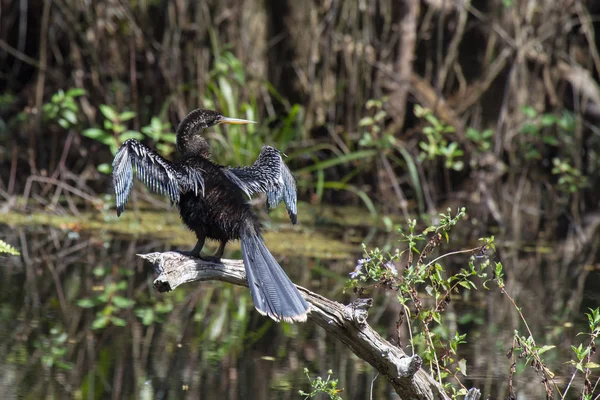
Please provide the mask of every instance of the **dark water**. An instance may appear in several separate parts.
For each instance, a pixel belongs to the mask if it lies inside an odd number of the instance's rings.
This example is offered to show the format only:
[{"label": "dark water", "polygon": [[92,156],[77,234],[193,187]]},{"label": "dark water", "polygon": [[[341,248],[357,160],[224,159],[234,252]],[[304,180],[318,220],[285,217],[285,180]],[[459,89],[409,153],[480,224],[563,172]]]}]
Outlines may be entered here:
[{"label": "dark water", "polygon": [[[16,228],[0,225],[0,236],[20,249],[23,257],[1,257],[0,324],[0,399],[55,399],[302,399],[297,390],[311,391],[302,368],[308,367],[312,376],[327,376],[327,370],[332,369],[345,399],[369,399],[372,387],[374,398],[397,398],[383,377],[376,379],[373,369],[340,343],[327,336],[324,331],[310,323],[293,325],[274,323],[255,312],[247,289],[219,282],[189,283],[168,294],[160,294],[152,288],[153,272],[135,254],[173,249],[163,241],[120,236],[98,230],[90,234],[73,226]],[[505,354],[510,345],[512,330],[503,331],[501,325],[516,318],[496,292],[477,297],[475,294],[450,303],[449,325],[470,331],[470,343],[461,356],[468,360],[469,374],[465,382],[485,389],[490,398],[500,398],[506,395],[509,364]],[[358,254],[338,260],[275,254],[295,282],[338,301],[348,301],[352,296],[343,293],[343,285]],[[372,309],[370,321],[385,337],[393,337],[398,311],[392,297],[383,295],[376,300],[377,308]],[[536,374],[524,367],[513,379],[523,398],[542,398],[544,393]],[[550,329],[532,319],[533,329],[542,336]],[[527,303],[540,301],[536,292],[530,291]],[[584,297],[592,299],[596,291],[586,288]],[[234,247],[226,256],[240,258]],[[565,362],[557,358],[558,369]],[[549,325],[560,327],[561,321]]]},{"label": "dark water", "polygon": [[[171,249],[164,242],[115,237],[101,232],[89,233],[46,227],[13,229],[0,225],[0,237],[22,249],[22,257],[5,257],[1,258],[2,288],[0,294],[0,398],[163,399],[197,398],[260,399],[296,399],[298,389],[311,390],[302,368],[310,368],[313,378],[332,368],[345,390],[345,398],[366,398],[373,376],[372,368],[312,324],[276,324],[255,312],[247,289],[218,282],[209,282],[185,285],[168,294],[160,294],[152,289],[153,271],[134,254]],[[317,272],[325,263],[315,258],[279,258],[295,282],[340,299],[345,276],[334,271],[326,276]],[[383,379],[373,389],[381,396],[389,390]],[[347,264],[343,262],[327,260],[327,266]],[[239,257],[234,250],[228,256]]]}]

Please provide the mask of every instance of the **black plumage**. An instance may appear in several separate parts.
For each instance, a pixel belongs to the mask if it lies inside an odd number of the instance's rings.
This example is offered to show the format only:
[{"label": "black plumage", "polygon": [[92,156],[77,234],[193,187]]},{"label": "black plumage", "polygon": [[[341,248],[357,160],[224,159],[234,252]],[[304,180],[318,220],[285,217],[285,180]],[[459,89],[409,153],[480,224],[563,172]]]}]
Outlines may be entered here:
[{"label": "black plumage", "polygon": [[267,193],[267,208],[275,207],[283,200],[291,220],[295,225],[297,218],[296,182],[285,163],[279,150],[265,145],[253,166],[234,168],[225,167],[214,163],[210,160],[210,147],[201,134],[202,130],[218,124],[246,124],[252,121],[227,118],[214,111],[197,109],[187,115],[177,128],[177,148],[181,157],[178,163],[170,162],[148,147],[133,139],[125,141],[118,151],[113,162],[113,178],[116,195],[117,214],[122,213],[132,188],[134,167],[139,179],[154,191],[168,196],[171,202],[178,205],[183,222],[196,234],[197,244],[189,254],[198,258],[207,238],[221,242],[215,256],[221,258],[227,241],[240,239],[243,257],[252,297],[257,311],[278,321],[305,321],[309,307],[305,300],[266,247],[261,236],[261,224],[246,199],[256,193]]}]

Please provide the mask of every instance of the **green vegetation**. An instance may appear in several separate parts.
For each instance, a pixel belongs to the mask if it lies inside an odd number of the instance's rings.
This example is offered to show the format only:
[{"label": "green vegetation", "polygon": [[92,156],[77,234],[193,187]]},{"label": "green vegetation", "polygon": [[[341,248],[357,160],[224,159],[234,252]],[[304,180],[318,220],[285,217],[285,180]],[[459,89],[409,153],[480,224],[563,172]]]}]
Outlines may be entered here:
[{"label": "green vegetation", "polygon": [[328,370],[327,373],[328,374],[327,379],[323,379],[323,378],[319,376],[314,379],[311,379],[309,370],[306,368],[304,368],[304,372],[312,388],[311,392],[305,392],[300,389],[299,393],[305,400],[316,397],[317,395],[322,394],[329,397],[329,399],[336,400],[343,400],[339,393],[343,392],[343,389],[338,389],[338,379],[331,379],[333,372],[332,370]]},{"label": "green vegetation", "polygon": [[[398,327],[406,320],[409,327],[409,342],[415,353],[421,355],[439,381],[454,397],[467,394],[464,386],[458,391],[447,379],[450,375],[459,381],[458,373],[467,376],[466,359],[458,357],[458,345],[466,343],[466,334],[452,333],[441,319],[452,296],[458,294],[459,290],[468,291],[478,288],[477,280],[484,289],[492,278],[489,270],[491,266],[487,253],[488,250],[494,250],[494,237],[481,239],[482,245],[472,249],[449,252],[429,261],[429,256],[445,242],[449,242],[451,229],[467,214],[463,207],[453,217],[449,209],[447,214],[440,214],[440,222],[425,228],[422,232],[416,233],[417,220],[408,220],[408,231],[399,230],[399,242],[404,244],[405,248],[385,253],[378,248],[369,251],[363,244],[364,256],[358,262],[346,286],[361,294],[367,287],[375,285],[397,292],[397,299],[402,306],[402,311],[399,316]],[[458,272],[449,274],[440,261],[447,257],[465,253],[471,254],[467,268],[461,268]],[[498,262],[496,270],[501,272],[501,266]],[[402,343],[404,338],[398,337],[398,343]]]},{"label": "green vegetation", "polygon": [[50,333],[48,336],[42,335],[35,341],[34,346],[36,348],[42,353],[41,357],[41,361],[44,367],[48,369],[52,369],[55,366],[61,369],[70,370],[73,368],[73,364],[65,360],[67,353],[67,343],[68,335],[60,328],[54,328],[50,329]]},{"label": "green vegetation", "polygon": [[[110,174],[112,157],[123,140],[136,138],[171,159],[177,159],[174,130],[184,114],[197,107],[214,108],[229,116],[257,120],[257,125],[215,127],[208,134],[216,162],[227,165],[251,165],[264,144],[282,149],[297,180],[301,202],[298,226],[281,225],[286,209],[274,209],[268,219],[261,200],[257,200],[268,244],[297,282],[340,302],[357,295],[373,297],[378,306],[370,312],[370,324],[383,335],[423,356],[427,370],[457,398],[469,387],[482,388],[483,398],[581,398],[597,400],[600,387],[595,349],[598,335],[598,247],[600,184],[599,12],[595,2],[568,1],[434,2],[430,1],[316,2],[309,7],[299,2],[189,1],[167,2],[118,0],[108,8],[104,2],[40,2],[40,7],[10,7],[1,15],[7,26],[0,32],[2,91],[0,97],[0,227],[4,241],[20,244],[18,250],[0,240],[0,253],[3,266],[0,317],[3,388],[19,388],[14,398],[144,398],[234,396],[221,382],[244,388],[241,376],[256,371],[255,360],[272,364],[273,375],[255,377],[261,389],[335,396],[383,398],[389,389],[382,378],[372,382],[371,367],[309,325],[275,325],[254,314],[246,290],[206,282],[159,296],[152,290],[152,278],[135,257],[136,250],[189,249],[194,242],[167,201],[136,184],[126,213],[116,219]],[[338,379],[309,377],[310,390],[301,369],[306,365],[323,377],[330,366]],[[342,293],[348,271],[355,267],[351,279]],[[234,243],[227,256],[238,257]],[[358,265],[352,261],[362,251]]]},{"label": "green vegetation", "polygon": [[[430,256],[445,243],[450,243],[450,232],[467,214],[463,207],[453,217],[449,208],[446,214],[441,214],[437,224],[428,226],[421,232],[416,232],[417,220],[409,220],[407,230],[398,229],[399,241],[404,245],[393,252],[384,252],[377,248],[370,250],[363,244],[364,255],[350,274],[346,287],[359,294],[376,287],[395,292],[402,311],[398,315],[398,344],[407,339],[400,336],[400,327],[405,321],[408,325],[409,343],[415,354],[421,355],[434,375],[452,398],[457,399],[467,394],[467,388],[461,381],[467,376],[467,360],[460,355],[459,345],[467,344],[470,339],[467,332],[453,331],[449,320],[457,317],[448,312],[448,306],[453,298],[467,296],[469,291],[481,289],[492,290],[491,283],[509,300],[522,320],[527,336],[520,335],[519,330],[514,331],[513,343],[508,355],[511,361],[508,375],[511,396],[515,396],[514,376],[517,371],[517,359],[524,359],[523,367],[529,365],[542,377],[542,383],[549,399],[556,390],[561,399],[565,398],[577,373],[585,374],[584,385],[581,389],[581,398],[591,399],[600,381],[600,377],[593,385],[590,379],[593,370],[600,368],[599,364],[591,360],[600,331],[600,308],[592,309],[587,314],[589,331],[577,334],[589,336],[589,340],[577,346],[570,345],[576,357],[566,362],[575,368],[566,387],[561,388],[555,379],[555,375],[540,356],[549,351],[555,349],[556,345],[538,345],[520,308],[506,290],[502,262],[491,262],[489,254],[496,250],[494,237],[482,238],[480,246],[472,249],[444,252],[429,262]],[[460,255],[469,253],[468,266],[452,273],[443,265],[442,260]]]},{"label": "green vegetation", "polygon": [[459,171],[464,168],[464,162],[458,159],[465,153],[459,147],[458,143],[454,141],[448,141],[447,135],[455,132],[455,128],[444,123],[437,118],[429,109],[416,105],[414,109],[415,116],[425,120],[427,125],[421,130],[426,137],[427,141],[421,141],[419,145],[421,149],[420,157],[421,161],[426,159],[431,161],[439,157],[443,159],[445,168]]},{"label": "green vegetation", "polygon": [[66,91],[59,90],[51,97],[50,102],[43,105],[42,109],[45,120],[58,123],[63,129],[68,129],[78,125],[80,117],[80,110],[77,98],[86,94],[86,90],[79,88],[74,88]]},{"label": "green vegetation", "polygon": [[[109,147],[112,154],[116,154],[119,146],[126,140],[131,139],[142,140],[145,136],[153,140],[155,146],[163,155],[168,157],[175,149],[176,138],[174,133],[169,132],[170,124],[164,123],[157,117],[152,117],[150,124],[141,128],[141,133],[134,130],[127,130],[124,123],[131,120],[136,117],[136,113],[131,111],[125,111],[121,113],[116,112],[113,108],[107,105],[100,105],[99,109],[105,119],[103,124],[103,128],[88,128],[83,131],[83,135],[87,137],[95,140]],[[107,174],[111,172],[110,164],[106,163],[100,163],[97,168],[101,172]]]},{"label": "green vegetation", "polygon": [[552,173],[558,176],[557,186],[559,190],[567,194],[573,194],[578,192],[587,187],[587,178],[582,175],[581,171],[570,165],[568,161],[565,161],[558,158],[553,158],[552,161],[553,164]]},{"label": "green vegetation", "polygon": [[19,251],[17,250],[13,247],[0,239],[0,254],[5,253],[5,254],[16,255],[20,255]]},{"label": "green vegetation", "polygon": [[[109,278],[105,280],[102,284],[95,285],[95,291],[102,292],[91,298],[84,298],[77,301],[77,305],[84,308],[102,308],[96,313],[96,317],[93,321],[90,327],[94,330],[105,328],[110,325],[123,326],[127,324],[126,320],[119,316],[120,311],[128,309],[135,305],[135,301],[125,296],[124,292],[128,287],[128,282],[124,279],[117,281],[113,280],[114,275],[109,275]],[[100,267],[96,267],[93,271],[94,275],[99,278],[103,277],[108,274],[106,268]],[[133,270],[118,268],[118,276],[126,277],[133,275]]]},{"label": "green vegetation", "polygon": [[468,139],[476,145],[479,152],[491,151],[492,139],[494,132],[492,129],[487,129],[480,131],[471,127],[467,127],[465,134],[466,138]]}]

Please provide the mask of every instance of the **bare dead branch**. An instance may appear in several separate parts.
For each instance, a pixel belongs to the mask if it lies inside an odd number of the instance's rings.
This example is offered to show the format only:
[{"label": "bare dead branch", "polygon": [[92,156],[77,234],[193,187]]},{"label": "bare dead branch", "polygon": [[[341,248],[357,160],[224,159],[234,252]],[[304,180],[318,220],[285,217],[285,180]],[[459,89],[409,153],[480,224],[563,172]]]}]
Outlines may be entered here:
[{"label": "bare dead branch", "polygon": [[[308,318],[349,347],[356,355],[370,364],[388,379],[401,398],[414,399],[449,399],[437,382],[421,368],[423,360],[417,355],[409,356],[399,348],[383,338],[367,323],[368,309],[372,304],[372,299],[359,299],[347,306],[328,299],[298,285],[299,290],[311,305],[311,309]],[[248,286],[243,261],[222,259],[219,263],[192,258],[177,252],[156,253],[139,254],[140,257],[150,262],[158,275],[154,282],[155,288],[160,292],[172,291],[182,284],[197,281],[217,280],[241,286]]]}]

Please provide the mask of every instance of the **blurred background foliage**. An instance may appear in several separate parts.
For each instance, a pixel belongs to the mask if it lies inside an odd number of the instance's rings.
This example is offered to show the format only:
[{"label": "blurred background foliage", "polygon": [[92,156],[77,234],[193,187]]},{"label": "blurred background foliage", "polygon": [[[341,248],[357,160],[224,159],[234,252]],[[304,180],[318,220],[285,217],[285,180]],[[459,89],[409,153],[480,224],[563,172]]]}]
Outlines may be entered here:
[{"label": "blurred background foliage", "polygon": [[[1,351],[10,361],[32,366],[38,356],[45,371],[64,370],[51,376],[54,390],[91,398],[105,393],[158,393],[160,385],[144,385],[150,346],[166,346],[170,357],[183,338],[173,327],[179,327],[196,346],[187,362],[207,366],[217,360],[232,382],[243,382],[233,365],[243,369],[240,355],[250,351],[267,331],[282,344],[303,343],[303,366],[324,348],[323,334],[303,327],[275,327],[254,315],[246,292],[222,285],[178,292],[168,299],[157,298],[139,263],[134,277],[122,273],[119,254],[134,246],[114,237],[129,232],[156,234],[179,222],[141,213],[147,209],[169,209],[168,204],[136,185],[130,219],[120,221],[130,232],[119,231],[112,210],[110,163],[118,145],[129,137],[143,141],[175,159],[174,132],[179,121],[196,107],[217,109],[227,116],[258,120],[257,125],[218,127],[207,132],[216,162],[228,165],[252,164],[264,143],[283,150],[298,180],[304,236],[289,236],[289,246],[275,251],[280,255],[308,252],[299,264],[311,271],[293,275],[300,283],[341,300],[343,282],[363,241],[389,249],[399,219],[417,216],[434,223],[440,210],[466,206],[469,224],[459,236],[466,244],[493,232],[506,272],[506,286],[520,302],[533,330],[568,349],[572,326],[588,307],[598,307],[600,281],[598,257],[600,137],[600,105],[599,2],[578,0],[464,1],[421,0],[327,1],[236,0],[162,1],[0,0],[0,220],[5,219],[2,240],[22,251],[24,264],[5,270],[2,318],[21,321],[17,340]],[[503,337],[499,327],[518,327],[519,320],[499,298],[489,294],[468,300],[457,323],[469,327],[482,342],[471,349],[473,383],[495,394],[507,393],[502,345],[511,342],[512,329]],[[339,353],[322,362],[310,370],[341,372],[340,387],[349,387],[348,398],[365,393],[372,378],[366,366],[347,369],[348,354]],[[302,368],[286,353],[292,378],[276,376],[268,383],[286,393],[303,378]],[[323,231],[335,245],[336,256],[312,253],[318,246],[305,240]],[[133,367],[114,347],[100,346],[123,328],[135,342],[115,341],[114,346],[134,352]],[[193,380],[191,370],[183,368],[194,394],[217,377],[209,372]],[[395,317],[383,304],[378,318],[381,330],[395,329]],[[48,234],[31,232],[23,225],[52,225]],[[24,367],[19,382],[31,382],[34,371]],[[134,384],[122,383],[124,371],[134,370]],[[175,356],[160,370],[182,361]],[[160,245],[185,247],[185,241]],[[357,253],[343,251],[349,242]],[[318,238],[329,250],[335,246]],[[21,293],[21,301],[7,294]],[[485,351],[498,346],[498,354]]]}]

